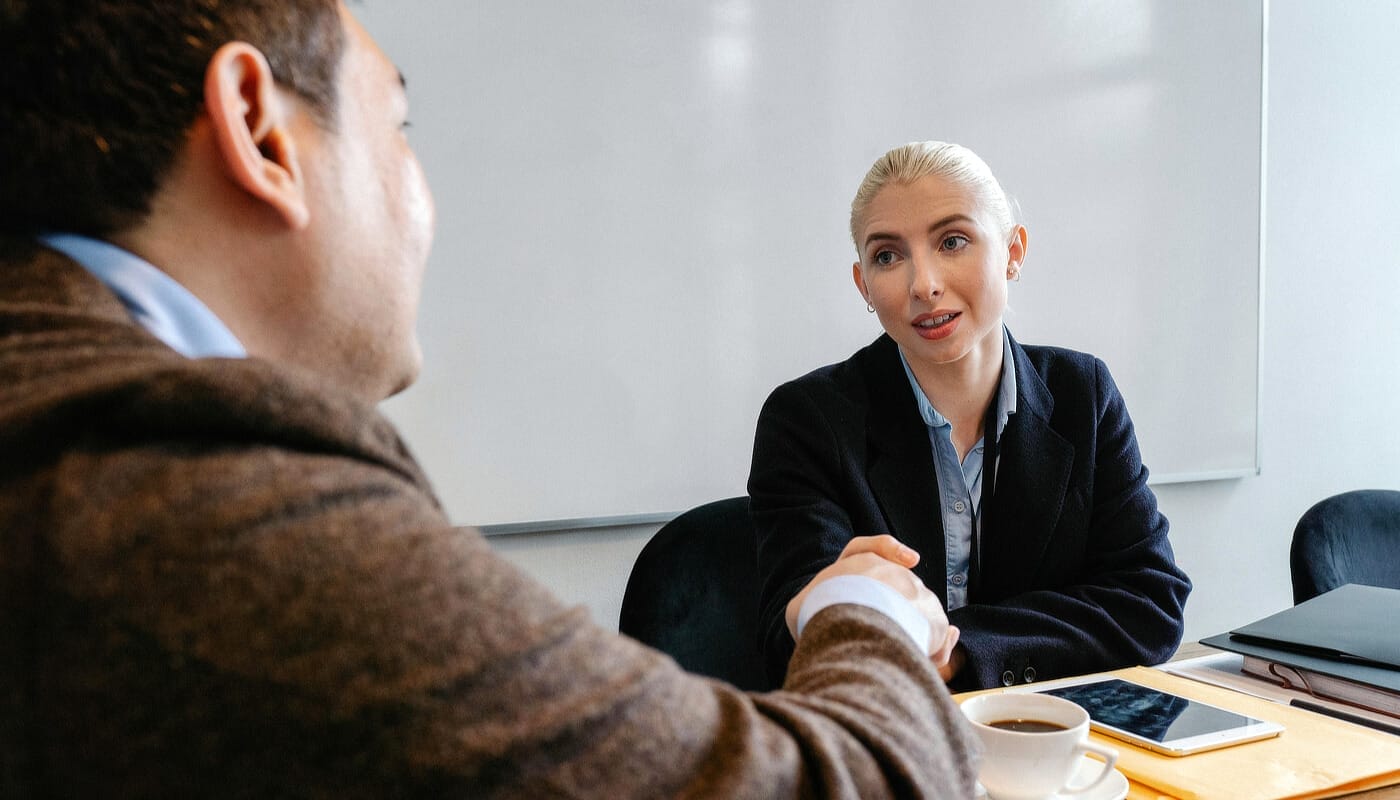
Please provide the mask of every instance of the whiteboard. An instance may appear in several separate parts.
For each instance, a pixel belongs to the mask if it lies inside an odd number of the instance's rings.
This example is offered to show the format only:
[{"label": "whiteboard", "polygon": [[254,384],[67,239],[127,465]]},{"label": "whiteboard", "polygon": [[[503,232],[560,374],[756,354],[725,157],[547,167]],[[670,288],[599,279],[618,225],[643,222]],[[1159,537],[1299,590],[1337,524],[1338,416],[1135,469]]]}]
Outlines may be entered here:
[{"label": "whiteboard", "polygon": [[911,140],[942,139],[966,144],[983,156],[1021,207],[1031,238],[1023,281],[1012,285],[1007,323],[1019,341],[1088,350],[1106,360],[1126,399],[1154,482],[1252,474],[1257,468],[1264,1],[702,0],[647,3],[618,0],[394,0],[353,6],[357,15],[408,77],[414,143],[433,185],[440,215],[419,324],[427,364],[416,387],[384,405],[432,479],[455,523],[492,526],[579,527],[593,521],[660,519],[708,500],[744,493],[757,411],[775,385],[853,353],[881,332],[850,281],[849,200],[868,166],[888,148]]}]

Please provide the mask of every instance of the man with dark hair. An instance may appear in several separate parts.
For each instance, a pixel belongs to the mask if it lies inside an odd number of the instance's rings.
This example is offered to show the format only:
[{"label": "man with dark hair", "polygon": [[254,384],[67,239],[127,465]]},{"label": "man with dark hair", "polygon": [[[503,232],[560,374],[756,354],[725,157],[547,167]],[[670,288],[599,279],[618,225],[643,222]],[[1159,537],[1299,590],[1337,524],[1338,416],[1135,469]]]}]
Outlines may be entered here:
[{"label": "man with dark hair", "polygon": [[340,2],[323,0],[0,0],[0,151],[0,584],[0,797],[664,796],[972,796],[971,744],[938,672],[957,639],[936,599],[908,570],[918,556],[888,537],[858,538],[791,603],[788,620],[798,644],[783,691],[757,696],[681,672],[671,660],[594,625],[492,553],[479,534],[450,527],[421,472],[374,405],[413,381],[420,357],[412,325],[434,220],[431,196],[402,130],[407,110],[402,78]]},{"label": "man with dark hair", "polygon": [[[17,231],[53,228],[99,237],[143,219],[160,180],[166,175],[202,105],[204,69],[219,46],[229,41],[247,41],[262,52],[280,86],[295,93],[314,117],[326,124],[334,121],[336,67],[345,41],[334,0],[268,0],[222,3],[211,0],[168,0],[158,3],[99,0],[43,3],[38,0],[0,0],[0,49],[18,68],[0,72],[6,106],[0,109],[0,152],[29,154],[0,167],[7,191],[0,198],[0,230]],[[100,24],[76,24],[80,20],[101,20]]]}]

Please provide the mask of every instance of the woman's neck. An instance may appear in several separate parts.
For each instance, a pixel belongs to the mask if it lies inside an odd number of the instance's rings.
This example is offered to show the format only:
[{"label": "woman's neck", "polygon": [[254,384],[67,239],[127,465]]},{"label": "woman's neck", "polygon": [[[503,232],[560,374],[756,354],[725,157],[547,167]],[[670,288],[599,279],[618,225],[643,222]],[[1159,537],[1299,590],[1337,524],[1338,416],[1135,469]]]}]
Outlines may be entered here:
[{"label": "woman's neck", "polygon": [[983,424],[987,410],[993,400],[1003,367],[1004,352],[1002,338],[1004,331],[999,327],[994,335],[989,335],[964,357],[953,362],[937,364],[922,363],[905,357],[920,387],[934,408],[952,424],[951,436],[960,462],[983,435]]}]

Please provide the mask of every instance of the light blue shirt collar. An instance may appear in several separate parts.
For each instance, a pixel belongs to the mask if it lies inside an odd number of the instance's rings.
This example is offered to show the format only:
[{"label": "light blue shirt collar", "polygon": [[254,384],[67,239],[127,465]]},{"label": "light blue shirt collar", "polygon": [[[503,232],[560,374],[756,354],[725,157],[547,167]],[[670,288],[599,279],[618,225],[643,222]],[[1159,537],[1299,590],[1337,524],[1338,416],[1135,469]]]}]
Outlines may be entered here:
[{"label": "light blue shirt collar", "polygon": [[935,476],[935,491],[943,524],[946,579],[945,608],[950,611],[963,607],[969,602],[969,580],[972,552],[981,510],[985,442],[999,440],[1011,414],[1016,410],[1016,374],[1009,333],[1003,328],[1003,363],[997,405],[997,423],[995,433],[989,436],[985,430],[983,438],[960,459],[951,439],[951,423],[935,409],[919,385],[902,351],[899,356],[922,418],[926,424]]},{"label": "light blue shirt collar", "polygon": [[40,236],[39,240],[47,246],[63,253],[81,265],[117,295],[136,323],[173,349],[189,358],[221,357],[230,358],[246,358],[246,349],[217,316],[194,295],[167,274],[143,259],[110,243],[74,234],[55,233]]},{"label": "light blue shirt collar", "polygon": [[[1011,348],[1009,335],[1003,326],[1002,334],[1003,350],[1003,363],[997,405],[997,438],[1003,432],[1010,415],[1016,413],[1017,399],[1017,384],[1014,358]],[[903,352],[899,350],[900,360],[916,400],[920,416],[929,427],[936,428],[950,425],[949,421],[932,405],[917,380]]]}]

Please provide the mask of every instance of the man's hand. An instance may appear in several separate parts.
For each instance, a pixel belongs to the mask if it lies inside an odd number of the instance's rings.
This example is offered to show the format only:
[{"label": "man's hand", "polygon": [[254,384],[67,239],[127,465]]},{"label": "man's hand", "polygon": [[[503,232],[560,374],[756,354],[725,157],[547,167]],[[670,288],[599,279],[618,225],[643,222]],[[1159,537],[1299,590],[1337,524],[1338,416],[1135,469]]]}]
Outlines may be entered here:
[{"label": "man's hand", "polygon": [[959,634],[958,628],[950,625],[940,601],[910,569],[919,562],[919,554],[889,535],[852,538],[836,561],[818,573],[786,606],[786,619],[790,632],[795,640],[798,612],[813,587],[826,580],[841,575],[862,575],[885,583],[910,601],[925,618],[930,626],[930,657],[941,673],[948,669]]}]

